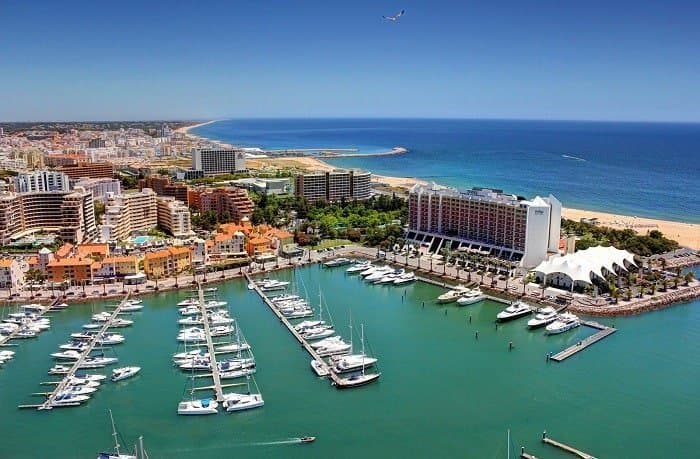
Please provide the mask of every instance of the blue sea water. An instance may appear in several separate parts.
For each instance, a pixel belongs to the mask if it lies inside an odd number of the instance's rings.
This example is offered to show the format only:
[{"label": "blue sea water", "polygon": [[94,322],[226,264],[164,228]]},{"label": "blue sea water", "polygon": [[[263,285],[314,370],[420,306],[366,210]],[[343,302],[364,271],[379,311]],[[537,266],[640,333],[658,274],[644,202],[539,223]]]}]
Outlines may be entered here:
[{"label": "blue sea water", "polygon": [[327,161],[340,167],[361,167],[382,175],[411,176],[459,187],[485,186],[528,197],[553,194],[567,207],[604,211],[682,221],[700,223],[700,197],[697,190],[700,177],[700,124],[485,120],[408,119],[256,119],[220,121],[192,130],[198,135],[239,145],[272,149],[297,148],[357,148],[362,154],[387,151],[396,146],[407,147],[409,152],[401,155],[335,158]]}]

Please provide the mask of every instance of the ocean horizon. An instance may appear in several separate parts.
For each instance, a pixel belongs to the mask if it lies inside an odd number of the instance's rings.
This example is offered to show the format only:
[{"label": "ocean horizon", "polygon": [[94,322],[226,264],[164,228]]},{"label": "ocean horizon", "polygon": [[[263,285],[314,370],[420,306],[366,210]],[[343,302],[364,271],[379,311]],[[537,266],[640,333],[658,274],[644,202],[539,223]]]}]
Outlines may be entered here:
[{"label": "ocean horizon", "polygon": [[[700,123],[568,121],[389,118],[297,118],[291,119],[261,118],[221,120],[192,129],[193,134],[240,146],[268,149],[351,148],[369,156],[323,158],[327,162],[339,167],[360,167],[380,175],[414,177],[464,189],[476,186],[494,188],[526,197],[554,195],[567,207],[700,224],[700,198],[696,191],[700,174]],[[392,156],[371,156],[371,154],[388,151],[397,146],[408,148],[408,153]]]}]

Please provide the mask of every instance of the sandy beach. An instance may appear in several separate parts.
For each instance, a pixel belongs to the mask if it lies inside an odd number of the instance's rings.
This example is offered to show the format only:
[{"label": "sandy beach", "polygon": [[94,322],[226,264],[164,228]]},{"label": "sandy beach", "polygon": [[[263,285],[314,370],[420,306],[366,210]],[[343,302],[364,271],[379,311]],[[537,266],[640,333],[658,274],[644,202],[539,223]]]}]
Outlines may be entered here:
[{"label": "sandy beach", "polygon": [[214,123],[222,120],[213,120],[205,122],[204,122],[192,125],[180,127],[174,131],[182,134],[191,135],[188,131],[195,128]]}]

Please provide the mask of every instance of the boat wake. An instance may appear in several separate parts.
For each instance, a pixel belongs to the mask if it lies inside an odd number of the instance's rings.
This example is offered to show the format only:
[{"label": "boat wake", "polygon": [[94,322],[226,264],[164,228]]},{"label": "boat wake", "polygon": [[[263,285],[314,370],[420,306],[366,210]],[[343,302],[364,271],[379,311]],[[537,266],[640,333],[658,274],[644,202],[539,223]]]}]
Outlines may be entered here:
[{"label": "boat wake", "polygon": [[570,160],[586,162],[587,161],[583,158],[578,157],[576,156],[566,155],[562,154],[561,157],[566,159],[570,159]]},{"label": "boat wake", "polygon": [[269,446],[289,444],[296,444],[301,443],[301,438],[290,438],[288,439],[276,441],[260,442],[258,442],[248,443],[247,446]]},{"label": "boat wake", "polygon": [[194,452],[223,450],[240,447],[269,446],[296,444],[302,444],[301,438],[296,437],[294,438],[289,438],[275,441],[230,443],[224,445],[208,446],[203,446],[191,448],[179,448],[175,450],[171,450],[165,451],[169,454]]}]

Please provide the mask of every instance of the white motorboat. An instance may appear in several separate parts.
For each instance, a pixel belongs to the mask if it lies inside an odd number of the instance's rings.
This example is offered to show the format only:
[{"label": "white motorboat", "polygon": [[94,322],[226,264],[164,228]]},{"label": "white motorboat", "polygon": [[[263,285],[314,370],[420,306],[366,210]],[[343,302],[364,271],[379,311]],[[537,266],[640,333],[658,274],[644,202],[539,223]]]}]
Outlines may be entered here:
[{"label": "white motorboat", "polygon": [[482,301],[486,298],[484,294],[477,287],[476,289],[472,289],[463,294],[460,298],[457,299],[457,304],[461,306],[473,304]]},{"label": "white motorboat", "polygon": [[218,414],[218,402],[209,398],[205,399],[194,399],[179,402],[177,411],[179,415],[201,415]]},{"label": "white motorboat", "polygon": [[393,272],[393,268],[387,266],[382,267],[378,267],[371,273],[365,277],[364,276],[365,281],[372,282],[382,279],[385,276]]},{"label": "white motorboat", "polygon": [[5,362],[13,359],[15,354],[14,351],[12,351],[0,350],[0,363],[4,363]]},{"label": "white motorboat", "polygon": [[309,308],[302,308],[300,309],[292,311],[294,312],[286,313],[282,313],[286,318],[291,319],[296,319],[309,317],[313,316],[313,310]]},{"label": "white motorboat", "polygon": [[137,298],[135,298],[127,300],[128,303],[133,304],[142,304],[143,301],[142,300]]},{"label": "white motorboat", "polygon": [[82,403],[90,399],[89,395],[79,395],[68,392],[64,392],[57,394],[53,401],[48,405],[52,408],[74,406],[80,405]]},{"label": "white motorboat", "polygon": [[504,322],[509,321],[523,317],[532,313],[532,307],[529,305],[521,301],[514,302],[505,309],[499,313],[498,313],[496,318],[498,322]]},{"label": "white motorboat", "polygon": [[546,333],[550,335],[559,334],[580,326],[580,319],[575,315],[571,313],[564,313],[559,315],[557,319],[546,326]]},{"label": "white motorboat", "polygon": [[101,382],[82,379],[72,377],[67,380],[67,385],[70,386],[84,386],[94,388],[98,388],[101,386]]},{"label": "white motorboat", "polygon": [[190,298],[185,300],[184,300],[177,303],[177,306],[198,306],[200,301],[196,298]]},{"label": "white motorboat", "polygon": [[264,406],[264,401],[261,394],[246,394],[230,393],[228,394],[224,394],[224,399],[222,406],[229,412],[246,410]]},{"label": "white motorboat", "polygon": [[20,328],[20,325],[13,323],[0,323],[0,333],[5,334],[10,334],[14,332]]},{"label": "white motorboat", "polygon": [[272,298],[271,301],[275,304],[276,304],[283,302],[293,300],[298,300],[303,299],[299,296],[294,294],[284,294]]},{"label": "white motorboat", "polygon": [[206,341],[206,337],[204,332],[199,333],[193,332],[188,333],[182,333],[177,336],[177,340],[180,342],[189,343],[196,343]]},{"label": "white motorboat", "polygon": [[317,353],[320,357],[325,357],[334,355],[347,354],[351,349],[351,345],[344,343],[331,343],[324,346],[316,349]]},{"label": "white motorboat", "polygon": [[78,368],[84,369],[97,368],[101,368],[107,365],[113,364],[117,362],[119,358],[113,357],[88,357],[80,364]]},{"label": "white motorboat", "polygon": [[103,326],[103,324],[99,323],[90,323],[82,325],[84,326],[81,327],[86,330],[98,330],[102,328]]},{"label": "white motorboat", "polygon": [[242,352],[250,349],[250,345],[245,342],[240,343],[235,343],[218,346],[214,349],[216,353],[222,352],[220,353],[225,353]]},{"label": "white motorboat", "polygon": [[66,303],[60,303],[55,305],[50,309],[55,310],[62,310],[67,308],[70,306]]},{"label": "white motorboat", "polygon": [[127,367],[117,368],[112,370],[112,374],[110,379],[115,382],[127,379],[132,377],[139,373],[142,367],[133,366]]},{"label": "white motorboat", "polygon": [[205,302],[205,308],[209,309],[222,307],[227,305],[227,301],[210,300]]},{"label": "white motorboat", "polygon": [[217,362],[218,369],[221,371],[231,371],[241,369],[252,368],[256,366],[254,358],[237,358],[233,359],[229,359]]},{"label": "white motorboat", "polygon": [[310,343],[310,346],[315,349],[325,347],[329,345],[338,344],[346,344],[343,339],[339,336],[334,336],[312,343]]},{"label": "white motorboat", "polygon": [[[98,453],[97,459],[139,459],[136,455],[122,454],[120,451],[120,445],[118,441],[118,436],[114,422],[111,409],[109,410],[112,427],[112,433],[114,440],[114,452],[104,452]],[[146,459],[143,456],[141,459]]]},{"label": "white motorboat", "polygon": [[28,304],[20,306],[20,308],[24,311],[28,312],[37,313],[41,312],[44,310],[44,306],[40,304],[32,303],[34,304]]},{"label": "white motorboat", "polygon": [[308,329],[300,333],[305,340],[310,341],[321,339],[329,337],[335,334],[335,330],[329,326],[321,326]]},{"label": "white motorboat", "polygon": [[393,272],[383,276],[383,277],[377,280],[373,281],[374,284],[379,284],[377,285],[386,284],[393,284],[395,280],[399,278],[399,277],[402,273]]},{"label": "white motorboat", "polygon": [[142,304],[138,303],[126,302],[120,309],[120,311],[125,312],[133,312],[137,311],[142,310],[144,306]]},{"label": "white motorboat", "polygon": [[71,334],[71,338],[77,340],[81,340],[85,341],[94,339],[98,333],[96,332],[92,332],[89,331],[85,332],[81,332],[73,333]]},{"label": "white motorboat", "polygon": [[14,337],[20,339],[24,339],[33,338],[37,337],[37,331],[31,329],[26,327],[24,327],[15,333]]},{"label": "white motorboat", "polygon": [[409,273],[404,273],[393,280],[394,285],[401,285],[413,282],[416,280],[416,275],[412,272],[407,272]]},{"label": "white motorboat", "polygon": [[443,304],[455,302],[459,298],[471,289],[462,286],[458,286],[438,296],[436,302],[440,304]]},{"label": "white motorboat", "polygon": [[218,337],[227,335],[231,334],[234,330],[234,327],[233,327],[229,325],[220,325],[222,326],[218,326],[210,327],[210,335],[213,337]]},{"label": "white motorboat", "polygon": [[70,371],[70,367],[63,365],[58,364],[53,366],[53,367],[49,369],[48,373],[52,375],[59,375],[66,374]]},{"label": "white motorboat", "polygon": [[187,306],[179,309],[179,311],[180,315],[184,316],[197,315],[201,312],[199,307],[198,306],[194,306],[190,305],[192,306]]},{"label": "white motorboat", "polygon": [[363,278],[372,274],[378,270],[383,268],[385,267],[381,266],[369,265],[367,268],[359,273],[362,278],[363,276]]},{"label": "white motorboat", "polygon": [[77,385],[89,383],[99,383],[107,378],[106,376],[99,374],[92,374],[76,373],[70,380],[71,384]]},{"label": "white motorboat", "polygon": [[200,348],[194,350],[177,353],[172,356],[174,362],[182,360],[189,360],[204,357],[208,358],[209,354],[202,349]]},{"label": "white motorboat", "polygon": [[108,328],[121,328],[131,326],[134,322],[131,320],[119,318],[115,318],[109,325]]},{"label": "white motorboat", "polygon": [[98,387],[92,387],[88,385],[69,385],[63,391],[59,393],[70,393],[76,395],[90,395],[94,393],[98,390]]},{"label": "white motorboat", "polygon": [[265,279],[257,284],[262,291],[266,291],[283,290],[290,284],[286,281],[282,281],[271,279]]},{"label": "white motorboat", "polygon": [[538,310],[534,318],[530,319],[527,323],[528,329],[536,329],[547,325],[553,322],[558,318],[558,314],[554,308],[548,306]]},{"label": "white motorboat", "polygon": [[350,258],[340,257],[323,263],[323,266],[328,268],[347,265],[353,262]]},{"label": "white motorboat", "polygon": [[372,266],[370,262],[362,262],[354,265],[346,269],[346,273],[351,274],[357,274],[364,271],[368,269]]},{"label": "white motorboat", "polygon": [[126,339],[120,334],[111,333],[96,339],[96,344],[103,346],[114,345],[123,343]]},{"label": "white motorboat", "polygon": [[58,347],[63,350],[83,351],[87,348],[89,347],[89,343],[85,341],[71,341],[71,342],[64,344],[63,344]]},{"label": "white motorboat", "polygon": [[315,359],[310,362],[311,367],[316,374],[320,377],[324,377],[329,375],[329,370],[327,365],[322,361],[316,360]]},{"label": "white motorboat", "polygon": [[92,315],[91,320],[95,322],[105,322],[109,320],[111,318],[112,314],[108,312],[101,312]]}]

